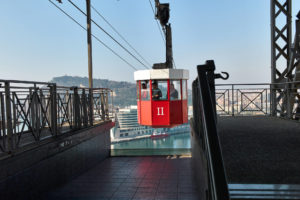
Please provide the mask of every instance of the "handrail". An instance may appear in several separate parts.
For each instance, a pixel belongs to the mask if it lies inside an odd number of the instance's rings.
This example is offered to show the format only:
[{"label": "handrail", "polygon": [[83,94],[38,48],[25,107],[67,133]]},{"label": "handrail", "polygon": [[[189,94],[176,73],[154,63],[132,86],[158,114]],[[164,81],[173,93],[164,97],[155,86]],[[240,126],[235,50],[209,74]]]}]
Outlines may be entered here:
[{"label": "handrail", "polygon": [[34,82],[30,81],[4,80],[0,80],[0,156],[7,154],[12,154],[21,148],[27,145],[37,144],[42,141],[50,137],[56,137],[67,133],[85,128],[91,127],[105,121],[110,121],[111,114],[113,110],[113,99],[112,90],[107,88],[90,88],[70,87],[58,86],[54,83]]},{"label": "handrail", "polygon": [[[232,116],[259,115],[278,117],[293,120],[299,120],[300,112],[300,97],[299,92],[300,86],[299,82],[291,82],[289,83],[267,84],[248,84],[244,83],[234,84],[215,84],[216,104],[217,111],[218,115]],[[275,94],[278,99],[277,102],[272,101],[272,94],[275,89]],[[275,111],[275,114],[272,113]]]},{"label": "handrail", "polygon": [[269,85],[267,86],[274,85],[279,85],[294,84],[300,84],[300,81],[294,81],[292,82],[275,83],[234,83],[218,84],[214,84],[217,86],[228,86],[237,85],[235,86],[241,85],[239,86],[244,85]]},{"label": "handrail", "polygon": [[206,157],[208,169],[207,175],[209,181],[208,190],[209,199],[216,200],[226,200],[230,199],[223,161],[219,140],[217,132],[217,122],[214,97],[214,91],[210,91],[214,88],[214,80],[211,80],[214,74],[215,67],[213,61],[207,61],[205,65],[201,65],[197,66],[198,77],[193,83],[193,105],[195,132],[202,141],[202,147]]}]

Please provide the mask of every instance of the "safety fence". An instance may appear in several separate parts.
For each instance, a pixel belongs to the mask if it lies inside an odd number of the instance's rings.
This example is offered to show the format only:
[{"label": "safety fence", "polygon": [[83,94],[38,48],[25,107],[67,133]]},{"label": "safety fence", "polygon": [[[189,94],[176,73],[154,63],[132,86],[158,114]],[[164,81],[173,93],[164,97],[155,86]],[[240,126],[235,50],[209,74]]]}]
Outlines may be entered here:
[{"label": "safety fence", "polygon": [[292,119],[300,119],[300,84],[296,82],[291,83],[269,84],[264,83],[258,84],[215,84],[216,104],[216,110],[219,115],[241,116],[248,115],[270,115]]},{"label": "safety fence", "polygon": [[13,153],[21,147],[37,143],[48,138],[57,136],[74,131],[93,126],[100,123],[111,119],[113,108],[113,101],[110,89],[104,88],[90,88],[68,87],[62,87],[58,86],[54,83],[34,82],[27,81],[5,80],[0,80],[0,152],[2,155],[8,153]]}]

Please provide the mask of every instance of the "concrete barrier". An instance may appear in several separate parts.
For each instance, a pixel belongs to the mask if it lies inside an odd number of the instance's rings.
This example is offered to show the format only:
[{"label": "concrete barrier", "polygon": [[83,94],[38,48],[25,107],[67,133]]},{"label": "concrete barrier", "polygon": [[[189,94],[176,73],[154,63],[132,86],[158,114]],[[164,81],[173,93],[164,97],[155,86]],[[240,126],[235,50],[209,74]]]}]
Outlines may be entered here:
[{"label": "concrete barrier", "polygon": [[24,149],[24,150],[4,159],[0,160],[0,199],[40,199],[43,192],[45,192],[52,188],[62,184],[81,174],[106,158],[110,156],[110,129],[115,125],[110,121],[95,126],[55,138],[50,138],[37,146],[28,150]]},{"label": "concrete barrier", "polygon": [[208,180],[208,173],[207,162],[205,154],[202,148],[204,146],[200,143],[203,143],[197,134],[195,134],[195,128],[193,122],[193,118],[191,121],[190,119],[191,133],[191,143],[192,161],[192,165],[194,177],[196,177],[197,185],[197,190],[199,194],[200,199],[207,199],[208,197],[208,188],[209,183]]}]

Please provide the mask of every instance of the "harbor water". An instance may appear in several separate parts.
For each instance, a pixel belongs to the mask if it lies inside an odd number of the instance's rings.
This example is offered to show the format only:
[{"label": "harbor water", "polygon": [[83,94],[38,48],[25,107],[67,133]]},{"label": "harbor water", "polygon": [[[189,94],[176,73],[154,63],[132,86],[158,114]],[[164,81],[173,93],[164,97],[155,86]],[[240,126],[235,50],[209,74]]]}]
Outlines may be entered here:
[{"label": "harbor water", "polygon": [[138,139],[129,141],[125,141],[111,144],[111,156],[130,155],[160,155],[189,154],[190,152],[191,145],[190,132],[183,132],[181,133],[174,134],[167,136],[169,137],[155,139],[147,138]]}]

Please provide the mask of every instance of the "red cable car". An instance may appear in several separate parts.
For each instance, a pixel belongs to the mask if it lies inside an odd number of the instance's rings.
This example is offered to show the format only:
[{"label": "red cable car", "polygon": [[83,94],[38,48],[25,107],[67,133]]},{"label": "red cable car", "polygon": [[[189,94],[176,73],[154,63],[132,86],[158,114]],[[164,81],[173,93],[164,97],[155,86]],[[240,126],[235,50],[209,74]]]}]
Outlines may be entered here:
[{"label": "red cable car", "polygon": [[138,121],[140,125],[151,126],[157,128],[168,128],[188,122],[188,117],[187,82],[189,75],[188,70],[178,69],[154,69],[150,70],[142,70],[134,72],[134,77],[137,82],[137,94],[138,116]]},{"label": "red cable car", "polygon": [[189,77],[188,70],[180,69],[173,69],[172,40],[171,29],[171,25],[169,22],[168,24],[170,8],[169,10],[169,4],[160,4],[159,0],[155,0],[156,6],[156,19],[159,19],[164,31],[166,40],[166,62],[162,63],[154,64],[153,69],[149,70],[142,70],[134,72],[134,78],[137,82],[137,94],[138,116],[138,121],[140,125],[151,126],[157,128],[168,128],[188,122],[188,118],[187,81]]}]

